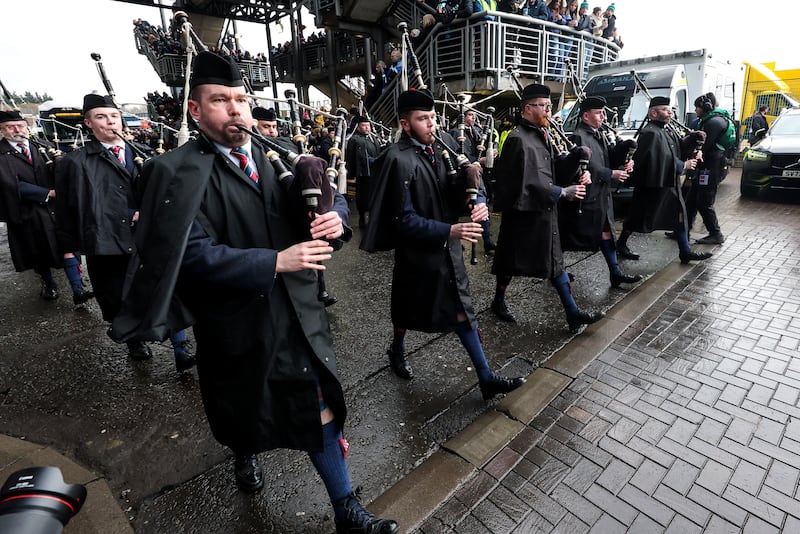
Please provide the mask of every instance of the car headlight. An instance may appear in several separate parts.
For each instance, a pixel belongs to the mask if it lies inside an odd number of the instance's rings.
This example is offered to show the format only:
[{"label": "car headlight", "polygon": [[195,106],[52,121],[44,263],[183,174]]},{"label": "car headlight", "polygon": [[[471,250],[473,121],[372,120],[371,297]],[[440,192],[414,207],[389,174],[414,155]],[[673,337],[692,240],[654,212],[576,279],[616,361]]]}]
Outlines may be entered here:
[{"label": "car headlight", "polygon": [[756,161],[761,162],[768,161],[770,157],[769,153],[751,149],[745,153],[744,159],[748,161]]}]

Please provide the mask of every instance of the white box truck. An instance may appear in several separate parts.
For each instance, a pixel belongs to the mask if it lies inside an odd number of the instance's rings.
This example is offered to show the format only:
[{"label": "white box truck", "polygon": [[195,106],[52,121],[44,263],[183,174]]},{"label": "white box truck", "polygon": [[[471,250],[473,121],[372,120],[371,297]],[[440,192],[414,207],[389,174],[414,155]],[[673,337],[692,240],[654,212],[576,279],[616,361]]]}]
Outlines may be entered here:
[{"label": "white box truck", "polygon": [[[651,96],[669,96],[675,119],[688,126],[695,117],[694,100],[704,93],[713,92],[717,98],[718,106],[728,110],[734,119],[738,119],[735,108],[744,75],[744,68],[741,63],[719,60],[705,49],[696,50],[590,65],[588,73],[588,80],[582,89],[587,96],[603,96],[608,102],[608,107],[616,113],[616,126],[621,137],[627,138],[632,136],[646,117],[649,101],[646,95],[638,89],[632,71],[641,79]],[[573,131],[577,120],[577,105],[565,121],[565,130]],[[615,117],[609,117],[609,121],[613,121]]]}]

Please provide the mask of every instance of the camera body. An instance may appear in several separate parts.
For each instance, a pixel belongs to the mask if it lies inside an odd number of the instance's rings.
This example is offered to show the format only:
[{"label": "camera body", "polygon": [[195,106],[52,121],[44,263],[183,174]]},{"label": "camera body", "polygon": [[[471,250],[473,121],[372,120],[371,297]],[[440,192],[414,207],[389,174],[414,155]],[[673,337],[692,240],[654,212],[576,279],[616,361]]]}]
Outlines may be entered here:
[{"label": "camera body", "polygon": [[14,472],[0,489],[0,533],[31,534],[60,534],[70,519],[79,512],[85,501],[87,492],[83,484],[65,484],[61,471],[56,467],[33,467]]}]

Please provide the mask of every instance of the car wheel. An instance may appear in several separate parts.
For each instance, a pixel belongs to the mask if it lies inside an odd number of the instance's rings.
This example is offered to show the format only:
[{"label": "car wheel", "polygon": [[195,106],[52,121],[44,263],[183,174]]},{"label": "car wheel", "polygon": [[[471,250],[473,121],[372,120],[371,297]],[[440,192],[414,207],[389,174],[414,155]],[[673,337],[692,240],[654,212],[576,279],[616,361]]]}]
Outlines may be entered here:
[{"label": "car wheel", "polygon": [[752,186],[741,183],[740,186],[740,193],[742,197],[750,198],[754,198],[758,196],[759,188],[756,186]]}]

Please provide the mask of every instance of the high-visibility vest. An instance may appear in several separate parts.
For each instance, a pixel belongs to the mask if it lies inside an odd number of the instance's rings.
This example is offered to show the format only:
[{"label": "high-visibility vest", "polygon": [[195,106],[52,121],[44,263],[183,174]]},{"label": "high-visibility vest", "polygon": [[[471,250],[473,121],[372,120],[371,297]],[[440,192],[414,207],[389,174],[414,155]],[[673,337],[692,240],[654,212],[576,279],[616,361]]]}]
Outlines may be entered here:
[{"label": "high-visibility vest", "polygon": [[476,0],[475,3],[480,10],[485,11],[490,11],[488,10],[497,11],[497,4],[496,0]]}]

